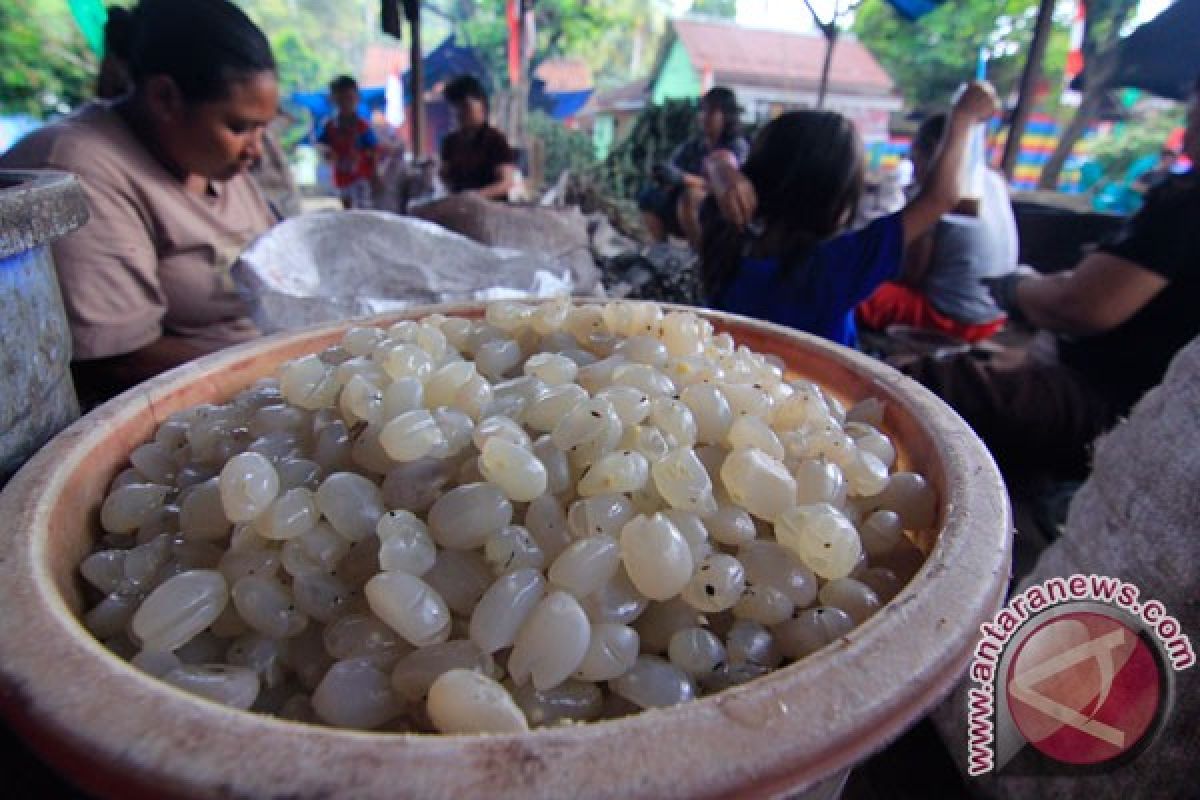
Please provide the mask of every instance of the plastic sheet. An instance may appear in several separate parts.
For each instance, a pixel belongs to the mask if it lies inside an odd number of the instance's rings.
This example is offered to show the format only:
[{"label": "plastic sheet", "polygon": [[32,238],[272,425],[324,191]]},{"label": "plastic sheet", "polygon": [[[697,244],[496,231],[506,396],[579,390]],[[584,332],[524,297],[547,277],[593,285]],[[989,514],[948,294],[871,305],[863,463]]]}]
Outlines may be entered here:
[{"label": "plastic sheet", "polygon": [[250,245],[233,269],[234,281],[251,307],[251,319],[266,333],[297,329],[324,322],[371,315],[423,304],[528,296],[544,297],[571,292],[577,288],[568,268],[550,256],[484,246],[429,222],[382,212],[353,211],[304,215],[281,223]]}]

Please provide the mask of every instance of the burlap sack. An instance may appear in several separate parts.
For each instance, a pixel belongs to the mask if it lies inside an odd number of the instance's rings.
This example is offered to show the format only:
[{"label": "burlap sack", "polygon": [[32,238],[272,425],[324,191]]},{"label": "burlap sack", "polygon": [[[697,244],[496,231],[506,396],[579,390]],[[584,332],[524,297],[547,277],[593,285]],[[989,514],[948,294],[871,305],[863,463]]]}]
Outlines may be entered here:
[{"label": "burlap sack", "polygon": [[559,210],[550,208],[517,206],[492,202],[470,193],[454,195],[410,209],[410,215],[430,221],[482,244],[538,254],[550,258],[571,272],[578,293],[587,293],[599,282],[600,274],[591,255],[587,221],[578,209]]},{"label": "burlap sack", "polygon": [[[1065,535],[1045,551],[1020,590],[1051,577],[1083,572],[1117,577],[1140,587],[1142,600],[1158,599],[1180,623],[1194,650],[1200,649],[1200,338],[1176,355],[1162,384],[1145,395],[1125,422],[1097,442],[1093,471],[1071,504]],[[1086,777],[1001,775],[966,779],[972,790],[985,798],[1056,798],[1085,800],[1200,797],[1195,771],[1200,757],[1200,665],[1175,673],[1175,703],[1163,734],[1149,750],[1117,769]],[[962,686],[934,713],[934,721],[960,768],[966,775],[966,686]]]}]

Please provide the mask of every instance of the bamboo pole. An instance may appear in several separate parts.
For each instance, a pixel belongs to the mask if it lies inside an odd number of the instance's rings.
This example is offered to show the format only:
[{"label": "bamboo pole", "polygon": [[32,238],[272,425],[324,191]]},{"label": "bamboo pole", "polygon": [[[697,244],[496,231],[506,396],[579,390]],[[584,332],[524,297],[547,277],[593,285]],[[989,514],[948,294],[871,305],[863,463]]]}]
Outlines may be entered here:
[{"label": "bamboo pole", "polygon": [[1030,50],[1023,70],[1017,102],[1010,125],[1003,156],[1002,169],[1006,177],[1011,181],[1020,150],[1020,143],[1032,111],[1037,83],[1042,73],[1042,63],[1051,31],[1055,0],[1041,0]]}]

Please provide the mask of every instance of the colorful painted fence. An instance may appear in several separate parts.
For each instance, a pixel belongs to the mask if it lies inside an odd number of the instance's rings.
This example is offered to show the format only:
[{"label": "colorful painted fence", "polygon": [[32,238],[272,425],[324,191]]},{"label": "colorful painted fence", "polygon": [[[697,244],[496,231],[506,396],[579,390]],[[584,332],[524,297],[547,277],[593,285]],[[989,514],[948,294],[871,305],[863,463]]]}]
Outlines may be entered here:
[{"label": "colorful painted fence", "polygon": [[911,137],[890,136],[886,141],[873,141],[866,144],[868,172],[882,171],[894,171],[908,155],[911,145]]},{"label": "colorful painted fence", "polygon": [[[1036,190],[1042,168],[1054,151],[1058,143],[1059,123],[1048,114],[1033,114],[1023,136],[1011,186],[1016,190]],[[895,170],[903,159],[908,157],[911,141],[909,137],[891,135],[887,140],[870,142],[866,146],[868,169],[873,172]],[[1090,128],[1074,148],[1060,175],[1058,190],[1067,193],[1082,192],[1082,167],[1088,156],[1095,131]],[[1008,129],[1001,129],[999,124],[995,124],[989,134],[989,162],[997,166],[1001,161]]]},{"label": "colorful painted fence", "polygon": [[[1042,169],[1057,147],[1060,129],[1058,120],[1046,114],[1036,113],[1031,116],[1022,139],[1011,185],[1014,190],[1037,190]],[[1088,156],[1094,133],[1090,128],[1076,144],[1059,177],[1058,190],[1067,193],[1077,193],[1082,191],[1082,167]],[[1007,129],[994,131],[990,139],[990,159],[993,164],[1000,164],[1007,137]]]}]

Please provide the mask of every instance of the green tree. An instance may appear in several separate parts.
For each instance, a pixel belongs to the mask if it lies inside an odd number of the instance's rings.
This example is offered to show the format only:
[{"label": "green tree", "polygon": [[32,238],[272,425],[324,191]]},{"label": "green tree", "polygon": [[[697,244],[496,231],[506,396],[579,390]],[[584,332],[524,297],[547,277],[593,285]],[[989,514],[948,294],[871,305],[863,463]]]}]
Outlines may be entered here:
[{"label": "green tree", "polygon": [[1086,83],[1081,101],[1060,136],[1055,150],[1043,168],[1039,180],[1039,188],[1052,189],[1057,186],[1060,173],[1076,143],[1100,110],[1105,96],[1113,86],[1113,77],[1118,64],[1117,57],[1121,40],[1119,34],[1137,8],[1138,0],[1089,0],[1084,32],[1083,51],[1086,68]]},{"label": "green tree", "polygon": [[691,7],[691,12],[724,19],[732,19],[736,17],[737,11],[737,5],[736,0],[695,0]]},{"label": "green tree", "polygon": [[360,72],[365,46],[380,37],[370,25],[379,11],[375,3],[368,9],[365,0],[358,4],[331,3],[324,0],[235,0],[267,35],[279,67],[281,85],[284,91],[320,89],[337,74],[346,73],[355,75]]},{"label": "green tree", "polygon": [[92,96],[98,64],[71,17],[64,0],[5,0],[0,5],[0,113],[25,113],[40,118],[68,110]]},{"label": "green tree", "polygon": [[[664,0],[610,0],[600,3],[583,0],[538,0],[536,6],[537,40],[532,59],[534,66],[547,59],[566,56],[582,58],[605,83],[617,83],[635,76],[633,67],[639,60],[644,69],[652,60],[652,55],[641,59],[634,57],[635,50],[650,51],[661,36],[666,7]],[[508,32],[505,14],[505,0],[444,0],[436,6],[438,14],[449,20],[461,44],[470,46],[478,52],[498,85],[507,86],[507,52]]]},{"label": "green tree", "polygon": [[978,55],[982,48],[988,53],[988,76],[1003,96],[1017,84],[1035,20],[1038,0],[965,0],[949,2],[914,22],[904,19],[884,0],[865,0],[857,10],[852,28],[856,35],[879,60],[911,104],[921,107],[945,105],[960,84],[974,76]]}]

